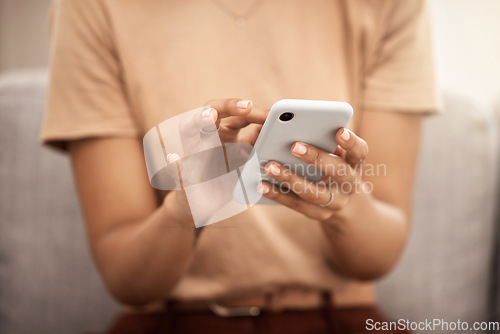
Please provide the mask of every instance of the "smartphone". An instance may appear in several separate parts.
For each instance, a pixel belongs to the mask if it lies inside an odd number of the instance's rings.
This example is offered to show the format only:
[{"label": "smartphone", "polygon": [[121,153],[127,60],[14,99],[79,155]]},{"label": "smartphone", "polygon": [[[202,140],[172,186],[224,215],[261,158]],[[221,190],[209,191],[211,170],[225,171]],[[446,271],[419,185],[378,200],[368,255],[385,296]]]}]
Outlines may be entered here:
[{"label": "smartphone", "polygon": [[329,152],[335,152],[337,145],[335,138],[336,132],[341,128],[347,126],[353,114],[353,108],[347,102],[287,99],[276,102],[272,107],[263,126],[248,160],[257,162],[253,164],[247,163],[241,168],[239,182],[232,195],[237,202],[250,205],[257,204],[275,204],[277,203],[260,195],[257,191],[257,187],[260,182],[265,181],[278,185],[276,180],[266,174],[264,170],[265,165],[271,160],[276,161],[291,169],[298,174],[313,182],[317,182],[321,180],[322,175],[321,171],[293,156],[291,150],[293,143],[299,141],[312,145]]}]

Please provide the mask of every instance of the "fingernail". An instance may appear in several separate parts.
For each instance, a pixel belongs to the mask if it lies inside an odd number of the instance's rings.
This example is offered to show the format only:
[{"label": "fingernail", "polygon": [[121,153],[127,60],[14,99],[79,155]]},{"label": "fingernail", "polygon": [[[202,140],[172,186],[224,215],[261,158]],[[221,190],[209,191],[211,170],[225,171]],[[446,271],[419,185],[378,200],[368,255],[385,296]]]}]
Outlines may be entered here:
[{"label": "fingernail", "polygon": [[242,100],[237,102],[237,107],[240,109],[245,109],[249,108],[251,101],[249,100]]},{"label": "fingernail", "polygon": [[273,164],[272,164],[268,166],[267,171],[271,174],[276,176],[280,174],[280,169],[277,165]]},{"label": "fingernail", "polygon": [[340,134],[340,138],[344,141],[348,141],[350,139],[350,135],[349,131],[344,128],[342,133]]},{"label": "fingernail", "polygon": [[207,109],[202,112],[202,116],[207,117],[211,116],[213,111],[214,111],[216,110],[212,108],[208,108],[210,109]]},{"label": "fingernail", "polygon": [[295,143],[295,145],[293,147],[292,152],[299,155],[304,155],[307,151],[307,150],[306,146],[300,143]]},{"label": "fingernail", "polygon": [[168,154],[167,155],[167,162],[169,163],[174,162],[180,160],[180,156],[178,154],[174,153],[170,153]]},{"label": "fingernail", "polygon": [[266,184],[265,184],[262,183],[257,186],[257,191],[261,194],[265,194],[269,192],[269,186]]}]

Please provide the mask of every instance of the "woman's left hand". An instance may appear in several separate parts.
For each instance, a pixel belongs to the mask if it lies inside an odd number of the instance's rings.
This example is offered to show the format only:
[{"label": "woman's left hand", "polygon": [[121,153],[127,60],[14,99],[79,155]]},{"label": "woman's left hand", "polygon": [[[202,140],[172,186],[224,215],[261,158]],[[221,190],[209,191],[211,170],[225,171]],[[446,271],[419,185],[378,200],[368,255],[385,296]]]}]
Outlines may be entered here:
[{"label": "woman's left hand", "polygon": [[282,189],[278,186],[264,182],[258,186],[258,191],[264,196],[304,214],[309,217],[321,221],[334,221],[340,212],[347,207],[352,196],[357,193],[367,193],[367,187],[362,178],[362,166],[368,154],[368,146],[366,142],[351,131],[342,127],[336,134],[337,148],[334,153],[328,152],[302,142],[297,142],[292,145],[291,150],[292,154],[299,159],[312,165],[321,170],[323,175],[321,181],[317,183],[311,182],[275,161],[270,161],[266,164],[265,171],[270,176],[286,187],[288,189]]}]

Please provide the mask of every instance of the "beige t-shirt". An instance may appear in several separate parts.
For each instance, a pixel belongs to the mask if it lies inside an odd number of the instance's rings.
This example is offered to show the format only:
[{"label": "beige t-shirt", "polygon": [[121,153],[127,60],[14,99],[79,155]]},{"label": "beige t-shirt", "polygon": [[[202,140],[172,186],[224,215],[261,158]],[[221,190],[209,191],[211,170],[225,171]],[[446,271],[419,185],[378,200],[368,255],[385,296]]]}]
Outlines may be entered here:
[{"label": "beige t-shirt", "polygon": [[[356,112],[350,127],[355,129],[364,112],[375,110],[428,113],[436,111],[437,100],[433,77],[432,57],[426,2],[414,0],[263,0],[242,25],[236,25],[234,17],[246,12],[256,0],[221,0],[218,5],[212,0],[55,0],[52,14],[52,54],[50,88],[42,138],[45,143],[64,147],[65,141],[91,137],[132,136],[140,138],[154,125],[175,115],[203,105],[206,99],[236,97],[252,99],[255,105],[267,108],[282,98],[336,100],[350,102]],[[257,291],[266,291],[289,285],[335,290],[337,296],[355,299],[356,291],[362,291],[363,284],[344,278],[337,273],[332,262],[330,248],[319,223],[282,206],[257,206],[237,216],[205,228],[199,240],[192,265],[173,290],[172,297],[184,299],[207,298]]]}]

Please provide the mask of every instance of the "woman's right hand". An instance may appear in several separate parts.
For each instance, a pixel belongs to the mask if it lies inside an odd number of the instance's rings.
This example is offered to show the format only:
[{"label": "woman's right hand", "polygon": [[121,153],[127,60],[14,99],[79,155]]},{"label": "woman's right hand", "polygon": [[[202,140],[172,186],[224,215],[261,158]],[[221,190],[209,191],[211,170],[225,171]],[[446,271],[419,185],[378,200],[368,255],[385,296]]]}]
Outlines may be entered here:
[{"label": "woman's right hand", "polygon": [[[99,137],[70,141],[68,145],[76,183],[86,223],[89,240],[97,266],[106,285],[112,294],[122,303],[132,305],[143,305],[156,300],[163,300],[178,280],[188,269],[193,252],[193,243],[195,239],[193,221],[184,191],[173,191],[168,194],[162,206],[158,207],[158,195],[151,186],[145,166],[142,140],[135,137]],[[220,125],[220,137],[225,141],[235,140],[250,144],[254,142],[267,113],[248,104],[246,108],[238,108],[239,98],[228,100],[215,100],[207,102],[216,110],[216,120]]]},{"label": "woman's right hand", "polygon": [[204,104],[216,110],[215,119],[219,129],[218,133],[220,138],[223,143],[245,143],[253,146],[265,120],[269,112],[269,108],[267,110],[253,106],[252,101],[234,98],[232,99],[221,99],[208,101]]},{"label": "woman's right hand", "polygon": [[[269,111],[254,107],[251,100],[233,99],[221,99],[207,101],[203,109],[198,110],[182,120],[180,127],[180,132],[183,151],[183,159],[175,152],[167,152],[168,167],[169,173],[181,187],[183,191],[177,191],[170,194],[168,201],[172,198],[175,206],[181,216],[179,220],[192,222],[191,217],[197,223],[208,218],[221,207],[228,203],[232,198],[232,189],[235,185],[230,185],[225,182],[216,183],[209,189],[203,186],[203,182],[228,173],[227,166],[236,164],[241,165],[245,163],[250,153],[249,149],[255,142]],[[239,146],[226,146],[223,157],[221,145],[229,143],[243,144]],[[185,188],[191,185],[188,204]]]}]

